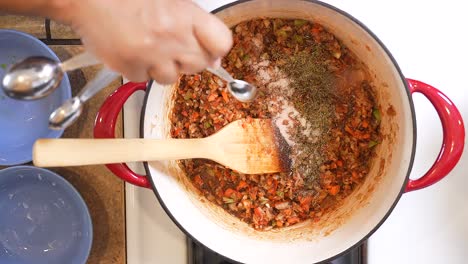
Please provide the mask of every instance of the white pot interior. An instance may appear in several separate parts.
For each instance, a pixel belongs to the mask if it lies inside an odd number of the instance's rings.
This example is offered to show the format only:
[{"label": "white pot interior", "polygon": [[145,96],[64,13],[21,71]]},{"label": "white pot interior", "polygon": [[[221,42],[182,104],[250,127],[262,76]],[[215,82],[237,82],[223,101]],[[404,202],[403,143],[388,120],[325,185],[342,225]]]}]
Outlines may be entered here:
[{"label": "white pot interior", "polygon": [[[369,33],[348,17],[319,3],[288,0],[276,1],[261,0],[238,3],[217,13],[230,27],[244,20],[263,17],[300,18],[320,23],[339,38],[367,67],[372,76],[382,116],[381,130],[385,140],[377,148],[378,155],[373,161],[371,170],[364,183],[347,198],[343,206],[316,223],[307,222],[288,228],[272,231],[257,231],[200,197],[174,162],[150,162],[147,167],[161,202],[176,222],[193,237],[211,249],[231,259],[245,263],[312,263],[321,261],[339,254],[353,246],[372,232],[391,209],[400,194],[410,167],[415,137],[413,127],[414,121],[405,86],[397,69],[388,54]],[[162,138],[169,137],[169,127],[168,116],[171,106],[171,98],[174,87],[153,84],[145,107],[144,138]],[[395,109],[396,115],[386,114],[389,108]]]}]

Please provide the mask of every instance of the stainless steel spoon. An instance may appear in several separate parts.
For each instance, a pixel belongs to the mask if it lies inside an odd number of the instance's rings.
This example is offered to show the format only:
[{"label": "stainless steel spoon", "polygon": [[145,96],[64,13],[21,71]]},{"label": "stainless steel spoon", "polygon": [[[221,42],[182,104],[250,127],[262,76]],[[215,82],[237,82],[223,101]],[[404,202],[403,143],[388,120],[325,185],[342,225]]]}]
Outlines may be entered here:
[{"label": "stainless steel spoon", "polygon": [[223,79],[228,82],[228,89],[231,94],[238,100],[242,102],[250,102],[254,100],[256,96],[257,92],[257,88],[254,86],[242,80],[234,79],[222,66],[217,68],[207,68],[207,70]]},{"label": "stainless steel spoon", "polygon": [[8,69],[2,80],[2,87],[6,95],[15,99],[28,100],[33,100],[43,98],[49,95],[58,88],[65,72],[88,66],[94,65],[100,63],[93,55],[87,52],[82,53],[73,57],[63,63],[57,62],[50,58],[41,56],[29,57],[15,64]]},{"label": "stainless steel spoon", "polygon": [[66,101],[62,106],[57,109],[50,115],[49,120],[49,128],[56,130],[61,130],[66,128],[75,122],[81,114],[84,102],[85,102],[117,78],[120,74],[117,73],[105,67],[99,71],[95,78],[88,82],[76,96]]}]

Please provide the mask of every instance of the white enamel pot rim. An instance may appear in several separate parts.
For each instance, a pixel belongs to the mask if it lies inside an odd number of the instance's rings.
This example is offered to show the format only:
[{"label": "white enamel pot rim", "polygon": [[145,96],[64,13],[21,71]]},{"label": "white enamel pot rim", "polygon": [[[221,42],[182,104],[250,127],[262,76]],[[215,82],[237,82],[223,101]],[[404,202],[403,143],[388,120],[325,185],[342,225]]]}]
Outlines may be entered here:
[{"label": "white enamel pot rim", "polygon": [[[364,184],[352,194],[344,209],[327,218],[323,222],[340,222],[329,235],[318,234],[317,241],[309,241],[270,243],[268,234],[266,240],[258,240],[249,235],[238,234],[244,228],[238,224],[234,227],[218,226],[219,217],[205,216],[188,196],[187,191],[181,187],[173,177],[165,177],[171,175],[171,171],[159,169],[157,164],[144,162],[147,177],[133,173],[124,164],[112,164],[106,165],[110,170],[123,179],[138,186],[151,187],[164,210],[177,226],[195,241],[220,254],[234,262],[265,262],[274,263],[295,262],[315,263],[326,261],[346,253],[350,249],[360,244],[370,236],[387,218],[404,192],[426,187],[443,178],[457,163],[463,150],[464,140],[464,129],[460,114],[451,101],[436,89],[423,83],[405,78],[391,54],[379,39],[365,26],[352,16],[330,5],[315,0],[296,1],[274,0],[246,0],[232,3],[216,9],[212,13],[228,15],[230,10],[257,4],[261,7],[272,5],[312,5],[323,13],[328,13],[333,21],[342,21],[339,27],[349,31],[369,45],[375,53],[368,54],[361,44],[362,53],[357,56],[374,68],[377,80],[382,74],[382,91],[378,91],[378,96],[383,107],[394,106],[398,110],[395,117],[382,113],[382,131],[389,134],[387,142],[383,141],[379,147],[379,157],[386,158],[372,168]],[[434,104],[441,118],[444,131],[444,142],[439,161],[447,163],[419,180],[408,180],[414,160],[416,139],[416,125],[414,108],[411,96],[413,92],[421,92]],[[114,123],[120,110],[116,105],[122,106],[124,102],[134,91],[145,89],[145,84],[126,84],[120,88],[104,102],[96,120],[95,137],[114,137],[113,126],[104,120],[113,119]],[[164,91],[153,82],[148,82],[141,116],[140,131],[142,138],[155,137],[151,134],[154,127],[166,125],[161,119],[165,113],[155,109],[164,108],[164,99],[159,98]],[[300,236],[313,234],[309,230],[299,228],[282,232],[280,237],[296,235]],[[104,109],[115,108],[110,116]],[[277,239],[279,235],[272,233],[271,238]],[[130,93],[124,89],[129,88],[134,89]],[[165,132],[155,132],[157,137]],[[444,113],[445,108],[451,113]],[[345,217],[352,212],[352,217]],[[259,10],[247,11],[252,13]],[[228,222],[233,219],[227,218]]]}]

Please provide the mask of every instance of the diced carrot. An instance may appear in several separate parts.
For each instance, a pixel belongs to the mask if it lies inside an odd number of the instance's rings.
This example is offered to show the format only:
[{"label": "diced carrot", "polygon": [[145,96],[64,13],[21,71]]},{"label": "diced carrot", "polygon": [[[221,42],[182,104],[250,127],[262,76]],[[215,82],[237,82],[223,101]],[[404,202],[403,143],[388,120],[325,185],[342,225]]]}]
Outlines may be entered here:
[{"label": "diced carrot", "polygon": [[254,214],[259,218],[261,218],[259,219],[263,218],[264,213],[262,209],[260,207],[256,207],[254,210]]},{"label": "diced carrot", "polygon": [[353,136],[354,136],[354,132],[349,126],[345,125],[345,131],[347,132]]},{"label": "diced carrot", "polygon": [[238,189],[238,191],[243,189],[247,187],[248,186],[247,182],[243,181],[240,181],[236,188],[237,191]]},{"label": "diced carrot", "polygon": [[208,101],[210,102],[214,101],[217,97],[218,95],[215,93],[211,93],[208,97]]},{"label": "diced carrot", "polygon": [[278,183],[278,182],[275,178],[274,180],[273,178],[272,182],[271,186],[272,185],[268,191],[269,194],[275,194],[277,189]]},{"label": "diced carrot", "polygon": [[368,133],[363,134],[361,135],[361,139],[369,139],[370,138],[370,134]]},{"label": "diced carrot", "polygon": [[299,199],[300,205],[303,211],[305,212],[309,212],[310,208],[310,205],[312,200],[312,196],[306,196],[304,197],[299,197]]},{"label": "diced carrot", "polygon": [[194,80],[199,81],[200,79],[200,75],[195,75],[194,78]]},{"label": "diced carrot", "polygon": [[228,94],[227,94],[225,90],[224,89],[221,93],[223,98],[225,102],[228,102],[229,100]]},{"label": "diced carrot", "polygon": [[226,197],[231,197],[236,191],[230,188],[229,188],[225,190],[224,195]]},{"label": "diced carrot", "polygon": [[358,174],[354,171],[352,171],[352,178],[357,179],[358,179]]},{"label": "diced carrot", "polygon": [[182,115],[186,117],[188,116],[188,114],[185,110],[181,112]]},{"label": "diced carrot", "polygon": [[340,186],[338,185],[334,185],[329,189],[329,193],[334,196],[338,194],[340,190]]},{"label": "diced carrot", "polygon": [[267,183],[269,185],[271,185],[273,182],[273,178],[272,177],[268,177],[267,180],[266,184]]},{"label": "diced carrot", "polygon": [[369,124],[365,119],[364,122],[363,120],[361,124],[363,128],[367,128]]},{"label": "diced carrot", "polygon": [[337,160],[336,163],[338,167],[342,167],[343,166],[343,162],[341,160]]},{"label": "diced carrot", "polygon": [[312,196],[302,196],[298,198],[299,201],[301,205],[307,204],[311,204],[310,203],[312,200]]},{"label": "diced carrot", "polygon": [[173,135],[174,136],[178,136],[181,130],[181,128],[178,128],[174,130]]},{"label": "diced carrot", "polygon": [[294,224],[300,222],[300,219],[297,217],[291,217],[287,219],[287,222],[290,224]]},{"label": "diced carrot", "polygon": [[194,175],[194,181],[197,185],[201,187],[203,184],[204,183],[200,175],[196,175],[195,177]]},{"label": "diced carrot", "polygon": [[184,127],[188,129],[190,126],[190,122],[186,122],[184,126]]},{"label": "diced carrot", "polygon": [[283,221],[277,220],[276,223],[277,227],[282,227],[283,225]]},{"label": "diced carrot", "polygon": [[316,26],[313,26],[311,30],[311,33],[314,38],[316,41],[320,41],[320,36],[321,28]]},{"label": "diced carrot", "polygon": [[199,113],[197,112],[193,112],[192,115],[192,119],[194,120],[198,118],[199,117]]},{"label": "diced carrot", "polygon": [[281,212],[286,216],[288,216],[292,214],[292,209],[290,208],[286,208],[288,209],[285,209]]}]

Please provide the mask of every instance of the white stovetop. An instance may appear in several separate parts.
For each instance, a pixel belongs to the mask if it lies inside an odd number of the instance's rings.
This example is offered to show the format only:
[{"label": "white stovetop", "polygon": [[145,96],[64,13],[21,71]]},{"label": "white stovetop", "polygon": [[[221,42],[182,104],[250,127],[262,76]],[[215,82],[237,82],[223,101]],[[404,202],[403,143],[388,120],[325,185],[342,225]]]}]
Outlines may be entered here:
[{"label": "white stovetop", "polygon": [[[325,1],[348,12],[365,24],[384,42],[398,62],[405,76],[423,81],[433,85],[448,95],[459,108],[465,120],[468,120],[468,88],[466,83],[468,54],[468,35],[465,28],[468,23],[468,10],[463,1],[456,0],[446,1],[405,1],[401,0],[385,1],[362,0],[358,1],[340,0]],[[376,233],[368,241],[369,264],[418,263],[466,263],[468,258],[468,206],[465,206],[468,201],[468,177],[462,173],[468,171],[468,157],[465,153],[459,164],[446,179],[427,189],[405,194],[391,215]],[[160,206],[151,190],[147,190],[126,184],[127,240],[128,264],[165,263],[187,263],[187,253],[185,237],[170,220]],[[416,157],[411,177],[416,178],[423,174],[432,164],[438,153],[441,142],[442,130],[436,112],[424,97],[417,94],[414,98],[418,129]],[[139,118],[143,96],[141,92],[131,98],[124,107],[125,137],[139,137]],[[207,11],[232,1],[226,0],[197,0]],[[140,164],[130,164],[137,172],[144,173]]]}]

